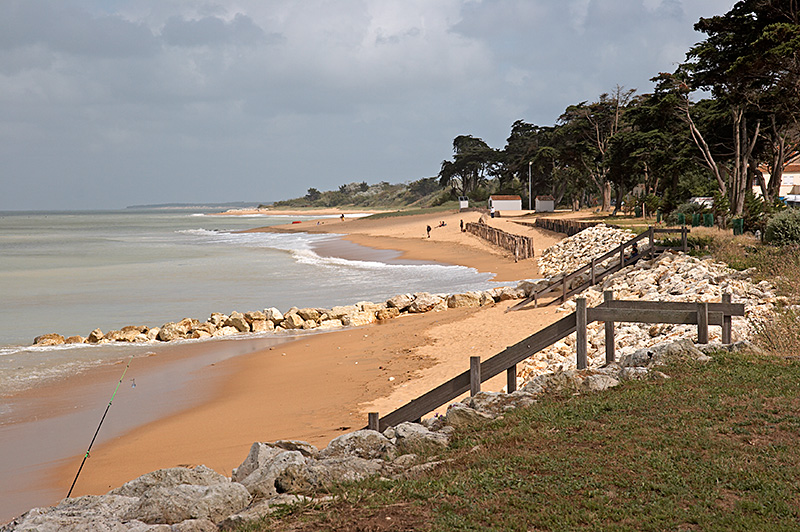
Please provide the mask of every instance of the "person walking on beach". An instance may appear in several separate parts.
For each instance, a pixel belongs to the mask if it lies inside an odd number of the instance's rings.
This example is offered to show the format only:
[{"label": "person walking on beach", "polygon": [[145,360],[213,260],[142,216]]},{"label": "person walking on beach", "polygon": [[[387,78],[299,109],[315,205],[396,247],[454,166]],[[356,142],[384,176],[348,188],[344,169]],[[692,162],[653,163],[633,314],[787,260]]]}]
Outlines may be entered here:
[{"label": "person walking on beach", "polygon": [[427,238],[431,238],[430,237],[431,228],[430,225],[427,225]]},{"label": "person walking on beach", "polygon": [[463,220],[464,219],[460,220],[460,228],[461,232],[464,232],[464,224]]}]

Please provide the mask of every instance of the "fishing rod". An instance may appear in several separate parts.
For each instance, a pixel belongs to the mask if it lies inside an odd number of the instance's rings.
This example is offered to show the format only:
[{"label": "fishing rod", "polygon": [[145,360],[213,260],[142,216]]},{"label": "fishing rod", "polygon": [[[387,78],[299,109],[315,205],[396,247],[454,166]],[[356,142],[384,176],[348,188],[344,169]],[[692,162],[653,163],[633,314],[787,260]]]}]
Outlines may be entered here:
[{"label": "fishing rod", "polygon": [[69,498],[73,490],[82,469],[89,455],[91,449],[96,439],[100,429],[105,419],[117,392],[124,379],[126,373],[133,359],[133,355],[128,362],[118,383],[107,406],[89,446],[86,452],[68,493],[66,498]]}]

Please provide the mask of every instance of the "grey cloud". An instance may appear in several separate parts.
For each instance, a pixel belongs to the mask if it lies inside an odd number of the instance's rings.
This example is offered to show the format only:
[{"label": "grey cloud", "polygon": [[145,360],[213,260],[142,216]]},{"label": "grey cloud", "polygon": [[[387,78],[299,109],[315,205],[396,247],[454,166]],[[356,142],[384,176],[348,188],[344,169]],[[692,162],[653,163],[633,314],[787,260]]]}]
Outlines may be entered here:
[{"label": "grey cloud", "polygon": [[116,16],[94,16],[88,12],[56,0],[10,0],[3,4],[3,17],[0,17],[0,48],[8,50],[26,46],[43,45],[52,52],[91,57],[123,57],[152,55],[158,48],[154,35],[146,25],[128,21]]},{"label": "grey cloud", "polygon": [[279,42],[283,39],[278,33],[266,34],[255,22],[251,17],[237,13],[232,20],[226,21],[219,17],[211,16],[190,20],[177,16],[170,17],[166,22],[161,32],[163,38],[169,45],[184,46],[201,46],[221,44],[240,44],[251,45],[261,43],[274,43]]}]

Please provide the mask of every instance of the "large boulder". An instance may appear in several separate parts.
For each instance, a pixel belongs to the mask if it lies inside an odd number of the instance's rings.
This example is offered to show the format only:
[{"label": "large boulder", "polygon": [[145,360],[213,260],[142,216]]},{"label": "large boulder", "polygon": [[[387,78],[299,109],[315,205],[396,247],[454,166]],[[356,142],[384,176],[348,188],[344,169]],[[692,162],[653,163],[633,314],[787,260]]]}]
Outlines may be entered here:
[{"label": "large boulder", "polygon": [[330,458],[319,460],[309,460],[303,464],[293,465],[285,468],[275,480],[276,489],[281,493],[312,493],[325,490],[336,482],[355,481],[382,474],[385,464],[382,460],[374,459],[367,459],[354,456],[346,457]]},{"label": "large boulder", "polygon": [[[300,451],[282,451],[240,480],[241,484],[246,488],[249,493],[255,497],[265,498],[269,498],[278,494],[275,484],[275,479],[288,467],[292,465],[303,465],[307,460]],[[242,476],[239,473],[237,477]]]},{"label": "large boulder", "polygon": [[477,411],[495,417],[504,414],[506,411],[531,405],[537,401],[535,395],[521,390],[518,390],[512,393],[502,393],[482,391],[463,400],[464,404]]},{"label": "large boulder", "polygon": [[390,307],[386,308],[382,308],[377,311],[375,315],[378,321],[384,321],[392,319],[400,315],[400,311],[394,307]]},{"label": "large boulder", "polygon": [[65,336],[55,333],[49,333],[42,335],[38,336],[34,339],[33,344],[39,346],[48,346],[61,345],[65,343]]},{"label": "large boulder", "polygon": [[703,360],[705,356],[703,352],[698,349],[691,340],[685,338],[677,341],[661,343],[651,347],[640,349],[632,353],[622,357],[619,364],[622,367],[650,367],[667,364],[673,362],[681,362]]},{"label": "large boulder", "polygon": [[396,449],[389,439],[379,432],[372,430],[365,429],[360,430],[340,436],[331,441],[328,446],[320,451],[319,457],[323,459],[328,458],[337,458],[351,456],[355,456],[366,459],[390,459],[396,456]]},{"label": "large boulder", "polygon": [[391,308],[396,308],[401,312],[405,310],[412,304],[414,300],[414,296],[410,294],[401,294],[393,297],[386,301],[387,306]]},{"label": "large boulder", "polygon": [[158,335],[158,340],[166,342],[172,341],[184,338],[188,332],[174,322],[168,322],[161,326]]},{"label": "large boulder", "polygon": [[88,495],[80,497],[64,499],[56,506],[44,508],[34,508],[1,527],[2,532],[61,532],[65,531],[76,532],[172,532],[169,526],[153,526],[140,521],[127,519],[124,515],[138,502],[137,498],[113,495],[100,496]]},{"label": "large boulder", "polygon": [[284,320],[279,325],[285,329],[297,329],[301,328],[305,322],[301,316],[295,312],[293,313],[288,313],[284,316]]},{"label": "large boulder", "polygon": [[329,319],[337,319],[343,321],[346,316],[359,312],[358,306],[353,305],[347,306],[335,306],[326,313]]},{"label": "large boulder", "polygon": [[117,488],[110,491],[108,495],[118,495],[130,497],[139,497],[156,487],[173,487],[181,485],[197,485],[206,486],[231,483],[228,478],[203,465],[192,468],[180,467],[161,469],[148,473],[130,481]]},{"label": "large boulder", "polygon": [[454,403],[449,405],[446,413],[444,419],[445,424],[458,428],[464,426],[468,426],[487,421],[492,419],[492,416],[479,412],[469,407],[462,403]]},{"label": "large boulder", "polygon": [[105,337],[101,329],[97,328],[92,331],[86,338],[86,342],[94,344],[98,343]]},{"label": "large boulder", "polygon": [[276,307],[272,307],[264,310],[265,319],[272,321],[274,325],[278,325],[283,321],[284,317],[282,313]]},{"label": "large boulder", "polygon": [[422,313],[432,311],[446,310],[447,306],[447,303],[442,297],[424,292],[422,293],[418,293],[413,301],[408,308],[408,313]]},{"label": "large boulder", "polygon": [[481,298],[479,292],[467,292],[460,294],[453,294],[447,297],[447,304],[448,308],[466,308],[481,307]]},{"label": "large boulder", "polygon": [[373,323],[377,320],[376,312],[358,311],[351,314],[345,315],[341,320],[344,326],[355,327],[366,325]]},{"label": "large boulder", "polygon": [[234,311],[225,322],[224,326],[234,327],[240,332],[244,333],[251,332],[250,324],[242,313]]},{"label": "large boulder", "polygon": [[252,498],[243,484],[232,482],[222,484],[206,485],[184,484],[173,486],[156,486],[140,496],[137,502],[126,512],[125,517],[151,524],[163,523],[173,524],[192,519],[205,519],[216,522],[247,507]]},{"label": "large boulder", "polygon": [[312,321],[319,322],[322,315],[319,309],[313,308],[302,308],[297,311],[297,314],[305,321]]},{"label": "large boulder", "polygon": [[444,433],[431,431],[419,423],[404,422],[392,428],[391,433],[398,452],[406,454],[417,452],[420,448],[437,447],[446,447],[449,442],[449,436]]}]

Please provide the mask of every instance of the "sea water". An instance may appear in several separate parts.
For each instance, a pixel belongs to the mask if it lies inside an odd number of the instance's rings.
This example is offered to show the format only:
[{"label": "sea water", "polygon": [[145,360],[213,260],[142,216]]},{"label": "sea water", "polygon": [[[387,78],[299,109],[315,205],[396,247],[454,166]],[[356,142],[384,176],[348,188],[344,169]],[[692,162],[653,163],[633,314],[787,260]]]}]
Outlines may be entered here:
[{"label": "sea water", "polygon": [[396,294],[421,291],[452,293],[496,287],[491,275],[464,267],[395,260],[396,255],[376,251],[363,260],[321,256],[314,248],[341,236],[328,234],[292,233],[242,233],[238,231],[314,218],[310,216],[218,216],[184,210],[123,210],[103,212],[0,212],[0,396],[23,390],[43,381],[80,372],[93,365],[116,361],[152,350],[152,346],[119,344],[32,347],[34,337],[46,333],[87,336],[96,327],[105,332],[128,325],[158,326],[187,317],[204,321],[214,312],[248,311],[274,307],[286,312],[290,307],[328,307],[365,301],[379,302]]}]

